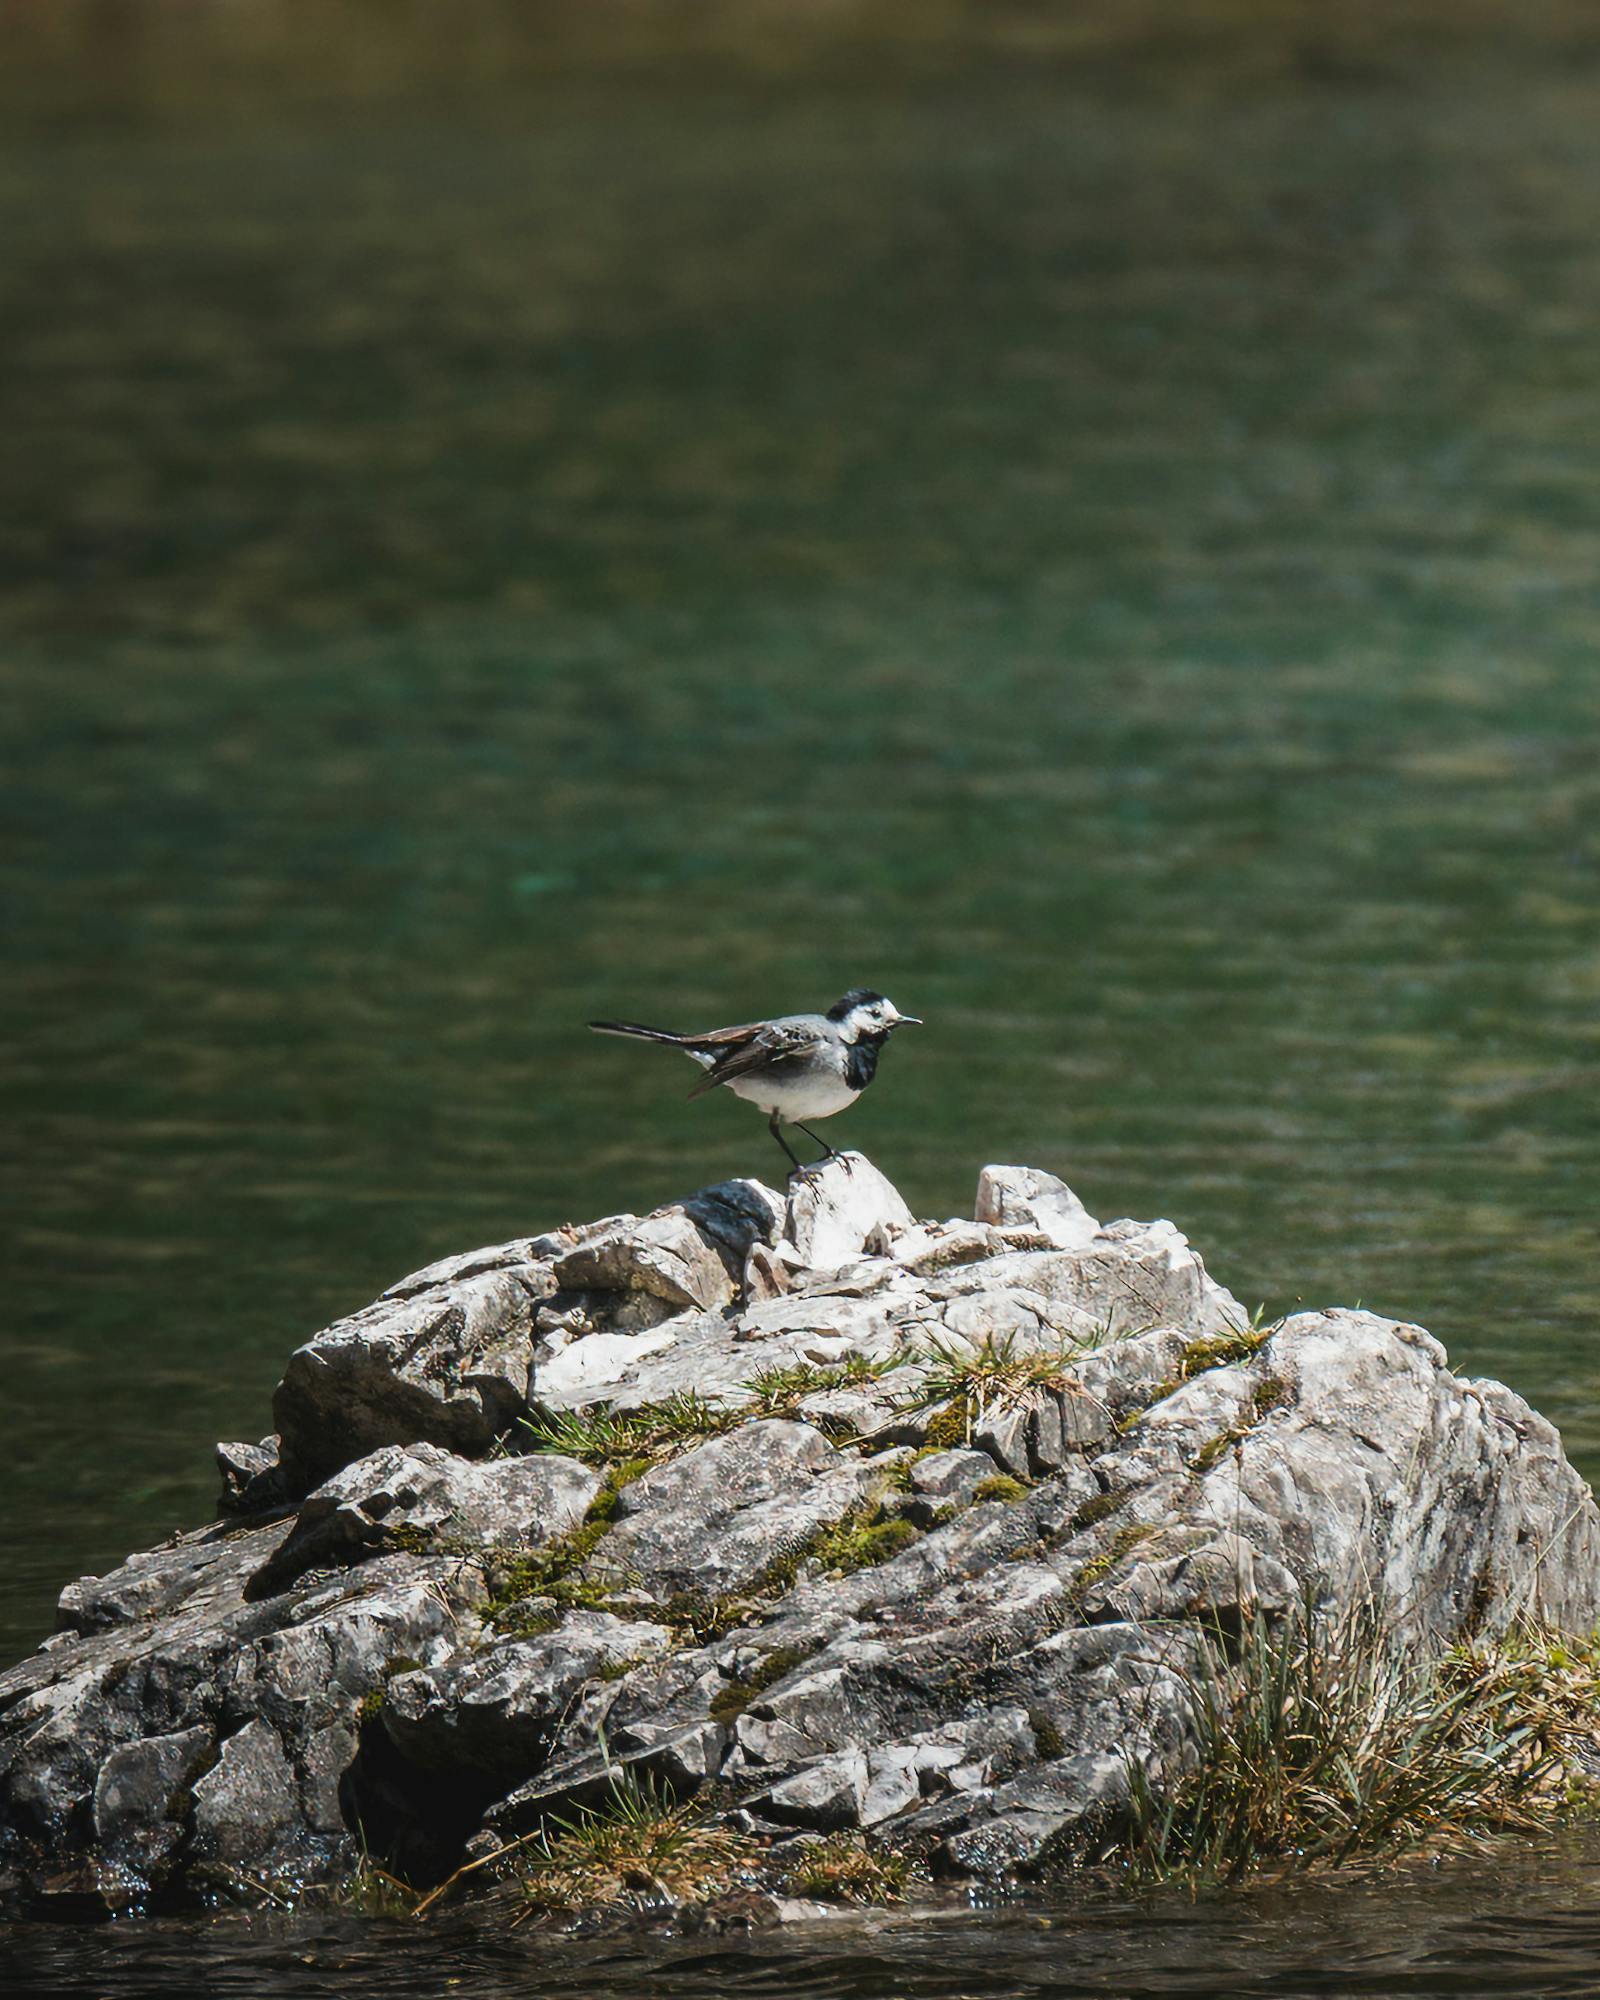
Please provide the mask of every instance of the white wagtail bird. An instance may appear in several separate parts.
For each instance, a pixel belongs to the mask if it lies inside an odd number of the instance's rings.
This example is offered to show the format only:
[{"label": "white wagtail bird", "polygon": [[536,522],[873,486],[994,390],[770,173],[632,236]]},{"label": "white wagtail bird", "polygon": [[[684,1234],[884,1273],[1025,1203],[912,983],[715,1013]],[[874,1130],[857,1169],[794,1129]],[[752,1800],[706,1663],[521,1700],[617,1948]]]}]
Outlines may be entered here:
[{"label": "white wagtail bird", "polygon": [[768,1114],[769,1128],[796,1172],[808,1172],[782,1136],[781,1123],[792,1124],[823,1148],[823,1160],[841,1156],[802,1121],[830,1117],[850,1106],[873,1080],[882,1046],[899,1025],[922,1025],[917,1017],[903,1016],[885,996],[858,987],[848,992],[823,1014],[801,1014],[685,1035],[630,1022],[603,1020],[588,1023],[594,1031],[662,1043],[684,1051],[706,1071],[691,1099],[722,1085]]}]

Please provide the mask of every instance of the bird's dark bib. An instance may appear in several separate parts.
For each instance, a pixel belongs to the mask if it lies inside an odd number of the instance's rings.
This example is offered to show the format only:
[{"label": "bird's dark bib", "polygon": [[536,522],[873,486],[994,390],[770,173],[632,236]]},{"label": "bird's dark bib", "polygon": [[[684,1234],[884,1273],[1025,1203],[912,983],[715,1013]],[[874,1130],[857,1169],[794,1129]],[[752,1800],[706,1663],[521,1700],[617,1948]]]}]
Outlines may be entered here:
[{"label": "bird's dark bib", "polygon": [[864,1037],[850,1046],[846,1053],[844,1071],[845,1081],[851,1089],[857,1092],[863,1091],[873,1079],[878,1062],[881,1044],[885,1037]]}]

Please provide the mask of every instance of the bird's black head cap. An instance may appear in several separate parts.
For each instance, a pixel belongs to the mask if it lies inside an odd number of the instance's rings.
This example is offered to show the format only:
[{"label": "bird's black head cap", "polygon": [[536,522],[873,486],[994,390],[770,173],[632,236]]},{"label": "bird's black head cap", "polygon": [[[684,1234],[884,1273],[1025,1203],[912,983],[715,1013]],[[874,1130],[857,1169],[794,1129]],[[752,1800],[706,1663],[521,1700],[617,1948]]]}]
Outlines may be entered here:
[{"label": "bird's black head cap", "polygon": [[881,1002],[885,997],[871,989],[855,988],[847,992],[827,1010],[826,1018],[834,1022],[842,1021],[857,1007]]}]

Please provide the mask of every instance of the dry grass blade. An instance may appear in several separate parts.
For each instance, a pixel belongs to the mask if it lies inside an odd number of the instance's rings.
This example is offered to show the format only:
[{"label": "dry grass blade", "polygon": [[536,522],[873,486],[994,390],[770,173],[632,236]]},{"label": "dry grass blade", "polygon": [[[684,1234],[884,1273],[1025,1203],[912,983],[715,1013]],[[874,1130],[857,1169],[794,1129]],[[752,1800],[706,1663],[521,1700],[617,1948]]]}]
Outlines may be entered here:
[{"label": "dry grass blade", "polygon": [[629,1893],[664,1894],[678,1901],[698,1901],[731,1885],[758,1859],[760,1849],[745,1837],[711,1825],[692,1803],[680,1803],[633,1773],[613,1771],[608,1797],[601,1805],[567,1817],[554,1815],[525,1851],[519,1877],[530,1904],[540,1908],[561,1909],[599,1905]]},{"label": "dry grass blade", "polygon": [[1469,1845],[1490,1834],[1532,1830],[1548,1817],[1550,1794],[1569,1776],[1569,1748],[1580,1733],[1594,1740],[1594,1671],[1558,1670],[1533,1646],[1519,1660],[1502,1651],[1459,1650],[1441,1660],[1419,1659],[1389,1641],[1376,1614],[1332,1627],[1305,1611],[1273,1625],[1258,1616],[1246,1629],[1233,1661],[1215,1645],[1189,1676],[1190,1705],[1198,1736],[1197,1762],[1164,1789],[1151,1784],[1140,1766],[1131,1768],[1131,1807],[1120,1850],[1136,1877],[1224,1884],[1266,1867],[1335,1865],[1412,1846]]}]

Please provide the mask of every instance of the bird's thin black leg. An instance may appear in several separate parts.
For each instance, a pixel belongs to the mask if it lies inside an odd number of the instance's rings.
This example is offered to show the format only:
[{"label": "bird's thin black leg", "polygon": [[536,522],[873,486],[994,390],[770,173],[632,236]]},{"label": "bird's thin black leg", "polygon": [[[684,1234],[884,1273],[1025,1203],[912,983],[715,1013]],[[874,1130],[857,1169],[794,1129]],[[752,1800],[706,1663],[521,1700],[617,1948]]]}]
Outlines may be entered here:
[{"label": "bird's thin black leg", "polygon": [[804,1133],[823,1149],[823,1159],[829,1161],[838,1159],[845,1163],[848,1172],[848,1158],[821,1138],[810,1128],[798,1121],[794,1121],[797,1129]]},{"label": "bird's thin black leg", "polygon": [[769,1130],[788,1158],[794,1171],[799,1172],[804,1171],[802,1164],[782,1136],[778,1114],[774,1112],[769,1119]]}]

